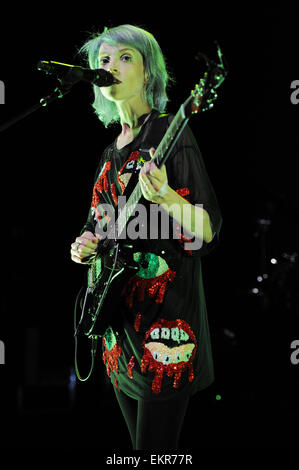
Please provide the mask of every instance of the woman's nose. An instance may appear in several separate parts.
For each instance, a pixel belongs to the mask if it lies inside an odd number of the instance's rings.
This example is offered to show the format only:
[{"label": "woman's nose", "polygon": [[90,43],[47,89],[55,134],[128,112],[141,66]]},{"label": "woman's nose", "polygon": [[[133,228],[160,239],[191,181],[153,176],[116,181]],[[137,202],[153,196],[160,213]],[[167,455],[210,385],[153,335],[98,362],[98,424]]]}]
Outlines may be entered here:
[{"label": "woman's nose", "polygon": [[116,67],[112,68],[111,66],[109,69],[108,67],[108,72],[110,72],[112,74],[116,74],[118,72]]},{"label": "woman's nose", "polygon": [[108,70],[108,72],[113,73],[118,72],[118,69],[116,64],[114,63],[116,62],[110,62]]}]

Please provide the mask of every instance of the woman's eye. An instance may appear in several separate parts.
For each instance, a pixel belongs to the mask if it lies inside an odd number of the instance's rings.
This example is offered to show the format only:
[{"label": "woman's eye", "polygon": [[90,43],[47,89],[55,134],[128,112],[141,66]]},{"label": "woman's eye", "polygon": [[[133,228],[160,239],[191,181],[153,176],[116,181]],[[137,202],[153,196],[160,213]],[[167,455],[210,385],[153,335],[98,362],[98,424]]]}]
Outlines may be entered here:
[{"label": "woman's eye", "polygon": [[121,56],[121,59],[126,62],[130,62],[131,60],[131,56],[126,54],[125,54]]},{"label": "woman's eye", "polygon": [[100,64],[104,65],[108,63],[109,63],[109,57],[104,57],[100,59]]}]

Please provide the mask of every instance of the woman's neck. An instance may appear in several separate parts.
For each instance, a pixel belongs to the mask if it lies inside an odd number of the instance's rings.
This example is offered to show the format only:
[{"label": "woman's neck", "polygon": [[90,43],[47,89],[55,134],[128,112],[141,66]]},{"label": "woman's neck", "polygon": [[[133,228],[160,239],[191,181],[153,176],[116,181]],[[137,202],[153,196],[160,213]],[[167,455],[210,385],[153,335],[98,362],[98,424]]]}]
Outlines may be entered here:
[{"label": "woman's neck", "polygon": [[128,101],[128,102],[117,103],[118,111],[123,131],[127,131],[128,128],[133,129],[140,127],[140,117],[146,114],[149,114],[151,110],[150,106],[146,103],[138,99],[136,103]]},{"label": "woman's neck", "polygon": [[118,106],[118,108],[122,130],[118,138],[118,142],[117,147],[121,148],[131,142],[135,138],[147,116],[152,110],[146,103],[135,108],[128,106]]}]

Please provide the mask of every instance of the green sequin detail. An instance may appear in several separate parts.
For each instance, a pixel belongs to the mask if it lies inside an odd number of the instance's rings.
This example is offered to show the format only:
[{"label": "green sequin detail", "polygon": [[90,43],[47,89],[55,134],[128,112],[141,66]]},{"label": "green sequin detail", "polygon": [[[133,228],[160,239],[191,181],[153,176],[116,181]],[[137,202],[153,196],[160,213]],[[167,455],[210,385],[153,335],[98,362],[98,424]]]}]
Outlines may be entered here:
[{"label": "green sequin detail", "polygon": [[106,331],[104,337],[105,337],[106,345],[106,346],[109,351],[113,348],[116,343],[116,338],[114,333],[111,327],[109,326]]},{"label": "green sequin detail", "polygon": [[136,275],[140,277],[150,279],[158,276],[162,274],[167,271],[169,267],[164,259],[152,253],[147,253],[143,254],[139,252],[138,253],[134,253],[133,257],[135,262],[139,263],[139,269]]}]

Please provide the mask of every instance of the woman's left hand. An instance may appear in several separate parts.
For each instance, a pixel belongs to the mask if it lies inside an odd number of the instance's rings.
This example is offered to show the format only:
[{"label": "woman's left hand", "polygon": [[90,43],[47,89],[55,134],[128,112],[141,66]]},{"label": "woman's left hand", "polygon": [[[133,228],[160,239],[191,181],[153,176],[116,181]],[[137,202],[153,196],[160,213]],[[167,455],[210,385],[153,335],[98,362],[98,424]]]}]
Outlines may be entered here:
[{"label": "woman's left hand", "polygon": [[[148,200],[155,203],[162,203],[164,197],[168,191],[169,188],[168,183],[167,174],[165,165],[163,165],[160,170],[153,162],[149,161],[145,162],[139,173],[139,180],[143,196]],[[152,158],[156,149],[152,148],[151,147],[150,152]]]}]

